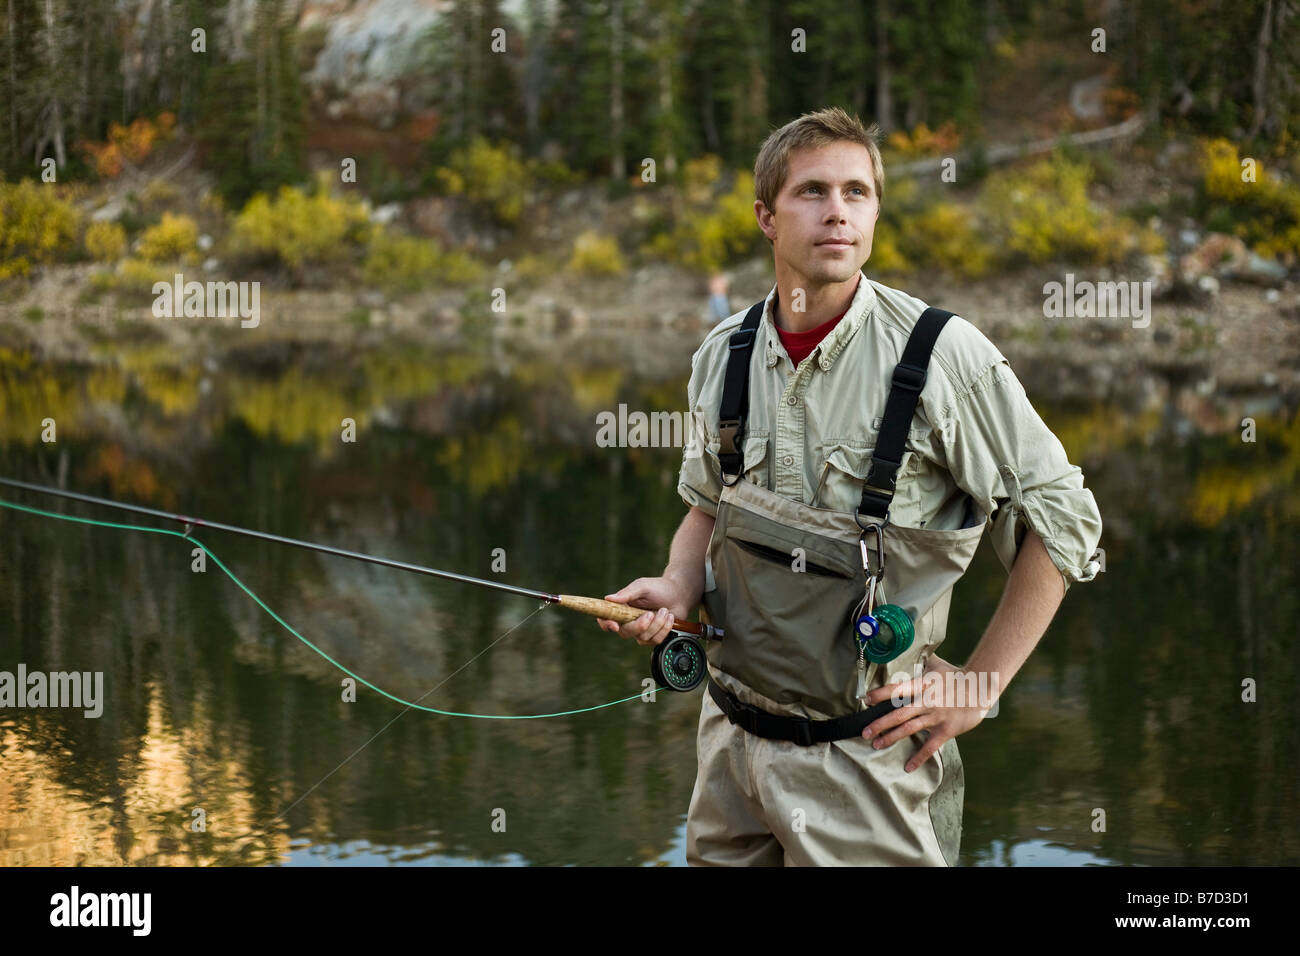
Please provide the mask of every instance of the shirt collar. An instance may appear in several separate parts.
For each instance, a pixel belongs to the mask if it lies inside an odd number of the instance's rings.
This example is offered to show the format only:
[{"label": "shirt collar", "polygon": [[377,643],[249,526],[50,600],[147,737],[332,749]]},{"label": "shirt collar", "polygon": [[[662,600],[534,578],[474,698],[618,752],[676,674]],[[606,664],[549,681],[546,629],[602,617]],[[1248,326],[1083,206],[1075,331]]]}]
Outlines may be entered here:
[{"label": "shirt collar", "polygon": [[[853,300],[846,314],[814,349],[812,354],[816,354],[818,363],[823,371],[828,371],[850,340],[874,310],[877,302],[877,293],[860,269],[860,276]],[[782,356],[788,357],[780,338],[772,313],[778,290],[775,284],[765,299],[762,325],[765,329],[767,365],[774,365]]]}]

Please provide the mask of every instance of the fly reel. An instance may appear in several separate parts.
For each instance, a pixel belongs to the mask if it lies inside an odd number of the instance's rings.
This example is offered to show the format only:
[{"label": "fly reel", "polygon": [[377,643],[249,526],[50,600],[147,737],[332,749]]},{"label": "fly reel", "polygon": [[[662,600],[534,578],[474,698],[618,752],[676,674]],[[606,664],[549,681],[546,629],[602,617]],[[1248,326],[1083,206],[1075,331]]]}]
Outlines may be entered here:
[{"label": "fly reel", "polygon": [[866,659],[876,663],[886,663],[898,657],[910,648],[914,639],[914,628],[911,618],[903,608],[892,604],[885,604],[874,609],[874,613],[862,615],[855,621],[856,639]]},{"label": "fly reel", "polygon": [[692,691],[702,683],[707,673],[705,651],[702,643],[696,636],[675,632],[653,648],[651,664],[652,677],[659,686],[665,686],[675,691],[686,692]]}]

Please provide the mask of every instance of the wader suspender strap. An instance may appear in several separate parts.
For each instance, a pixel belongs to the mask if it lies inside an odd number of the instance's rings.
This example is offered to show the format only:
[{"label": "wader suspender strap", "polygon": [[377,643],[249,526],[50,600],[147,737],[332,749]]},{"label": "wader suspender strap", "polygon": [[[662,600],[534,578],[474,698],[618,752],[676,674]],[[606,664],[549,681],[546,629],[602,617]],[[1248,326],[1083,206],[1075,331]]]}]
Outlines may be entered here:
[{"label": "wader suspender strap", "polygon": [[896,473],[900,465],[913,415],[927,377],[927,369],[933,347],[941,330],[954,314],[931,306],[919,318],[906,344],[900,361],[895,368],[883,418],[858,510],[859,516],[868,516],[882,520],[887,518],[889,505],[896,490]]},{"label": "wader suspender strap", "polygon": [[742,444],[745,420],[748,410],[750,359],[758,325],[762,317],[766,299],[751,307],[740,327],[730,338],[729,355],[720,407],[719,427],[720,439],[719,457],[723,485],[734,485],[744,470]]},{"label": "wader suspender strap", "polygon": [[[895,368],[882,423],[858,510],[859,514],[884,520],[896,488],[896,472],[900,466],[911,421],[927,376],[927,369],[933,347],[942,328],[954,313],[930,306],[919,318],[906,344],[900,361]],[[719,457],[723,483],[728,486],[735,483],[744,470],[742,443],[747,412],[750,357],[765,304],[765,299],[751,307],[738,330],[730,336],[729,354],[720,407],[719,426],[720,440]]]}]

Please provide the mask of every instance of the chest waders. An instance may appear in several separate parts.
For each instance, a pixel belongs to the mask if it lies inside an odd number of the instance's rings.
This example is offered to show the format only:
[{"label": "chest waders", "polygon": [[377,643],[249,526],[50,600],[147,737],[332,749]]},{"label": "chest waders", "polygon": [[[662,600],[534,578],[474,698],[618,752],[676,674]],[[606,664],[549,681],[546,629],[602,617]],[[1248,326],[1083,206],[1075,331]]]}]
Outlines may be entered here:
[{"label": "chest waders", "polygon": [[708,551],[716,586],[702,595],[709,621],[724,628],[725,637],[707,647],[709,665],[780,707],[776,714],[743,701],[709,675],[709,693],[729,720],[754,735],[806,745],[858,736],[866,725],[894,708],[891,700],[866,710],[860,698],[890,675],[918,676],[931,652],[944,640],[952,587],[965,572],[983,534],[985,517],[970,503],[965,527],[953,531],[890,525],[889,512],[912,418],[925,381],[933,345],[952,313],[930,307],[920,317],[894,370],[879,433],[856,514],[806,506],[743,479],[743,437],[747,412],[750,357],[765,303],[752,306],[730,343],[719,416],[722,491]]}]

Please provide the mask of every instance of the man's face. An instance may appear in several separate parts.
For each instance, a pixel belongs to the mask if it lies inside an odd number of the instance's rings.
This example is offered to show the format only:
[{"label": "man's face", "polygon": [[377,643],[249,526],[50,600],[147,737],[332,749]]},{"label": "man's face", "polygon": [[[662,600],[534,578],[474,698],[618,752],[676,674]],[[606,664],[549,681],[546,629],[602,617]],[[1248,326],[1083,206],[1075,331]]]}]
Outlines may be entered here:
[{"label": "man's face", "polygon": [[843,140],[820,147],[796,150],[790,153],[788,175],[772,212],[759,200],[754,205],[760,227],[773,243],[778,274],[787,267],[806,288],[851,280],[870,256],[874,231],[879,211],[871,159],[866,147]]}]

